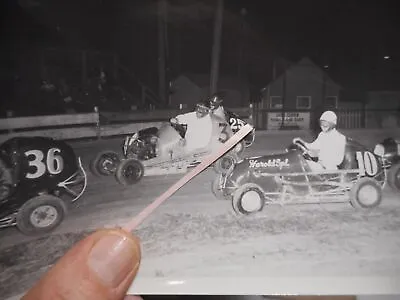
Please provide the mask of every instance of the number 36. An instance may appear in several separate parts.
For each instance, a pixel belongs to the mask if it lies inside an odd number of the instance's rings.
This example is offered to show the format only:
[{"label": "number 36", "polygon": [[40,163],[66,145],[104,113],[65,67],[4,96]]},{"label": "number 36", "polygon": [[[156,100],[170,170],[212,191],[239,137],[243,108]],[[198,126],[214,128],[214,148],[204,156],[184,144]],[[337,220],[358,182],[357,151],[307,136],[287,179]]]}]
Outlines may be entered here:
[{"label": "number 36", "polygon": [[[28,160],[30,167],[35,167],[36,169],[34,173],[27,173],[25,178],[31,179],[35,179],[40,177],[44,175],[47,170],[50,174],[54,175],[58,174],[62,172],[64,167],[64,162],[63,158],[58,154],[62,151],[57,148],[52,148],[47,151],[46,159],[44,153],[40,150],[31,150],[24,153],[28,159],[31,155],[34,159]],[[45,158],[45,163],[44,161]]]}]

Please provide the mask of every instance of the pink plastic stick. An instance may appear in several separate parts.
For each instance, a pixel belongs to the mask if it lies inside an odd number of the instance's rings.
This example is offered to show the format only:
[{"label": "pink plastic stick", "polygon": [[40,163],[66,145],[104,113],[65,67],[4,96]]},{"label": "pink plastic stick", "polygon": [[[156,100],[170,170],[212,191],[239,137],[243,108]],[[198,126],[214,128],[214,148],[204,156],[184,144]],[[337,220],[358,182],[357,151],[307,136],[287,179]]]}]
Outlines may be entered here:
[{"label": "pink plastic stick", "polygon": [[213,153],[206,157],[205,157],[203,161],[190,172],[188,173],[157,198],[149,205],[144,209],[131,221],[124,226],[124,230],[131,231],[135,229],[159,206],[190,180],[201,172],[243,139],[246,135],[252,131],[253,127],[247,123],[219,149]]}]

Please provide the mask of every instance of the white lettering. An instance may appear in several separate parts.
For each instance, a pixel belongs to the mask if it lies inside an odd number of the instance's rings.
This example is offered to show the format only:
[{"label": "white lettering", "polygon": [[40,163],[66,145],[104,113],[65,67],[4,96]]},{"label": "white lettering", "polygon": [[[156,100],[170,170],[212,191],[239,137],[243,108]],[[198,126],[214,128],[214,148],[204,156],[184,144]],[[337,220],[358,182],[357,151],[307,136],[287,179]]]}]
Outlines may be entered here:
[{"label": "white lettering", "polygon": [[276,167],[280,169],[285,168],[283,167],[288,167],[290,166],[288,158],[282,161],[281,159],[269,159],[268,161],[260,162],[257,160],[250,160],[249,163],[249,167],[252,168],[267,168]]}]

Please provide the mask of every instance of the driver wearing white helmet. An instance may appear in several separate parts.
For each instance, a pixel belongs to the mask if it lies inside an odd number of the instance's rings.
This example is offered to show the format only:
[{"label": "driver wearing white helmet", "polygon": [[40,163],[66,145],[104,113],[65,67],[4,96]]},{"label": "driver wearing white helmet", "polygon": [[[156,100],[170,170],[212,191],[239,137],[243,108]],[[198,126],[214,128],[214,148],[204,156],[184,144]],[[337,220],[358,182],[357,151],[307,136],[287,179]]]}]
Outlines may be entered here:
[{"label": "driver wearing white helmet", "polygon": [[320,123],[321,131],[315,141],[311,143],[306,143],[300,138],[295,138],[293,142],[299,141],[303,142],[308,149],[310,156],[319,158],[317,162],[309,161],[311,168],[316,171],[325,169],[328,170],[337,170],[339,165],[342,163],[345,153],[346,137],[336,130],[337,120],[336,114],[332,111],[325,111],[320,118]]},{"label": "driver wearing white helmet", "polygon": [[204,103],[200,103],[196,105],[196,109],[194,112],[178,115],[170,120],[172,124],[173,123],[186,124],[187,128],[185,135],[185,145],[186,151],[192,151],[198,149],[203,148],[207,146],[211,138],[212,130],[212,122],[211,117],[209,113],[209,109]]}]

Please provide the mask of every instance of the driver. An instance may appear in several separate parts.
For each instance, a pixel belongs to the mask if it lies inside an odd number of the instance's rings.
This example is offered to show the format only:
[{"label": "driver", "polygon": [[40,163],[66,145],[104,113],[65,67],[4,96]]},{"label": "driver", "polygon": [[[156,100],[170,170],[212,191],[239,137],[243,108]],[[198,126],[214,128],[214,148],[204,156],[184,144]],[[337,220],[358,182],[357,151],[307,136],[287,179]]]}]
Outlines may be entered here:
[{"label": "driver", "polygon": [[318,162],[309,161],[311,168],[316,171],[325,169],[328,170],[337,170],[339,165],[342,163],[345,153],[346,137],[336,130],[337,121],[337,117],[335,113],[331,111],[325,111],[320,118],[320,123],[321,131],[315,141],[311,143],[306,143],[300,138],[296,138],[292,141],[295,143],[299,141],[305,144],[309,151],[310,156],[318,158]]},{"label": "driver", "polygon": [[170,122],[172,123],[187,124],[187,129],[185,135],[185,139],[186,143],[185,147],[187,151],[191,151],[202,148],[206,147],[209,143],[211,137],[212,131],[212,122],[210,114],[209,115],[210,109],[206,105],[202,103],[198,103],[194,112],[179,115],[174,118],[171,118]]},{"label": "driver", "polygon": [[209,100],[209,105],[211,110],[213,114],[223,119],[225,119],[225,112],[223,106],[222,107],[223,100],[220,94],[218,93],[216,93],[212,95]]}]

